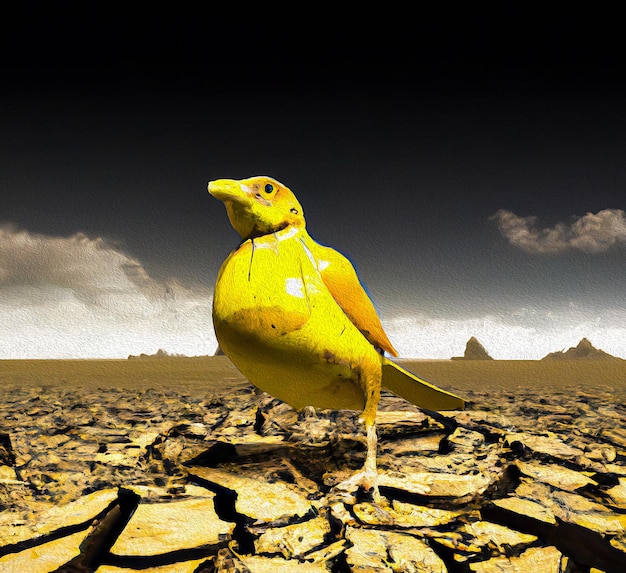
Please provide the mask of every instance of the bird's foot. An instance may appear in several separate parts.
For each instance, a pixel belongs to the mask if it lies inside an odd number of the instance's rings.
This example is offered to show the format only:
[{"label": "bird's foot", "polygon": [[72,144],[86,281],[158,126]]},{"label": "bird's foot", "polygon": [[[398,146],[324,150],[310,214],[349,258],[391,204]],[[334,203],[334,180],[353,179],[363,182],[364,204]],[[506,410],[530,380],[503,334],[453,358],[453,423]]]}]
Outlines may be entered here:
[{"label": "bird's foot", "polygon": [[356,473],[335,485],[333,489],[336,493],[342,496],[348,495],[352,498],[351,502],[355,504],[357,500],[362,501],[372,501],[375,503],[380,503],[381,497],[378,485],[378,475],[375,469],[364,468],[364,469]]},{"label": "bird's foot", "polygon": [[360,505],[360,510],[370,517],[372,523],[383,524],[387,525],[395,523],[392,514],[392,506],[389,500],[381,496],[378,486],[378,477],[377,473],[372,474],[365,469],[360,471],[336,485],[331,492],[332,505],[337,502],[349,506]]}]

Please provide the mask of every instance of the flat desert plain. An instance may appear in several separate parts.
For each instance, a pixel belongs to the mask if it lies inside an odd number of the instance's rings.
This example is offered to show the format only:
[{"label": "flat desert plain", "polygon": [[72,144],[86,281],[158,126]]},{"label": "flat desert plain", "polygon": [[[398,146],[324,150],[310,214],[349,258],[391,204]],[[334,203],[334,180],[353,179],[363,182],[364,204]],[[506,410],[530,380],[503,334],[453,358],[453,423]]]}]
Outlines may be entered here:
[{"label": "flat desert plain", "polygon": [[[161,389],[188,391],[210,394],[213,390],[220,392],[246,384],[246,380],[225,356],[209,356],[205,357],[180,357],[92,360],[0,360],[0,386],[5,392],[15,387],[46,386],[64,386],[69,389],[79,387],[89,390],[104,390],[108,388]],[[616,396],[624,397],[626,392],[626,360],[420,360],[402,359],[399,363],[419,376],[446,389],[463,393],[468,391],[485,392],[496,390],[514,393],[518,390],[549,392],[553,390],[561,391],[569,387],[596,388],[615,392]]]}]

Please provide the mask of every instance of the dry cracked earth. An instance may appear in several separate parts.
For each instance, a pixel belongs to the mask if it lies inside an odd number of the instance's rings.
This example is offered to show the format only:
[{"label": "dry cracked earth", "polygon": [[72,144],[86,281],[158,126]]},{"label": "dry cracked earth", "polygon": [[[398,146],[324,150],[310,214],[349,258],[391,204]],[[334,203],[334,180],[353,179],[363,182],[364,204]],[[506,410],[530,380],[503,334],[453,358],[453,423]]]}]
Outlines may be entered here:
[{"label": "dry cracked earth", "polygon": [[182,573],[239,572],[481,572],[626,572],[626,408],[608,389],[570,388],[564,391],[463,392],[469,402],[465,412],[425,412],[388,393],[382,397],[378,424],[381,503],[376,503],[364,492],[342,491],[340,483],[362,466],[365,452],[364,433],[353,411],[297,411],[245,385],[226,390],[100,389],[96,391],[57,387],[10,388],[0,407],[0,572],[171,572]]}]

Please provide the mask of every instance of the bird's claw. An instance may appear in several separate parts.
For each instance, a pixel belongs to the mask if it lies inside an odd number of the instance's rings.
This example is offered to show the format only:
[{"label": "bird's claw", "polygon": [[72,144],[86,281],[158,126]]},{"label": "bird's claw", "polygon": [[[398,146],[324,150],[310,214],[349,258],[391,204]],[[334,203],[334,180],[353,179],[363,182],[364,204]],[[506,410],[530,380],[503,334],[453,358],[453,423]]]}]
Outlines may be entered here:
[{"label": "bird's claw", "polygon": [[333,488],[335,491],[348,494],[354,497],[355,501],[359,498],[371,499],[374,503],[378,503],[382,500],[378,486],[378,475],[375,469],[364,469],[339,483]]}]

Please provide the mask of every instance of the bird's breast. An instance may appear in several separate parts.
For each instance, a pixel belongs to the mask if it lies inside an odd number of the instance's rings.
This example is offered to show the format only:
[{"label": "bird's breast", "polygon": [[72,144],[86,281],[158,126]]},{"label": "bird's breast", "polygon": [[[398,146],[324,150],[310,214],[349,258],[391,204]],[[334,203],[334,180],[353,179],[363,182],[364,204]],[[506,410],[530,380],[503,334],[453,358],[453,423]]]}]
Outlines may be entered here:
[{"label": "bird's breast", "polygon": [[280,338],[300,329],[307,323],[323,289],[319,274],[298,238],[280,241],[275,240],[262,238],[245,241],[224,263],[219,273],[214,295],[214,320],[218,329],[235,331],[243,336],[270,338]]}]

